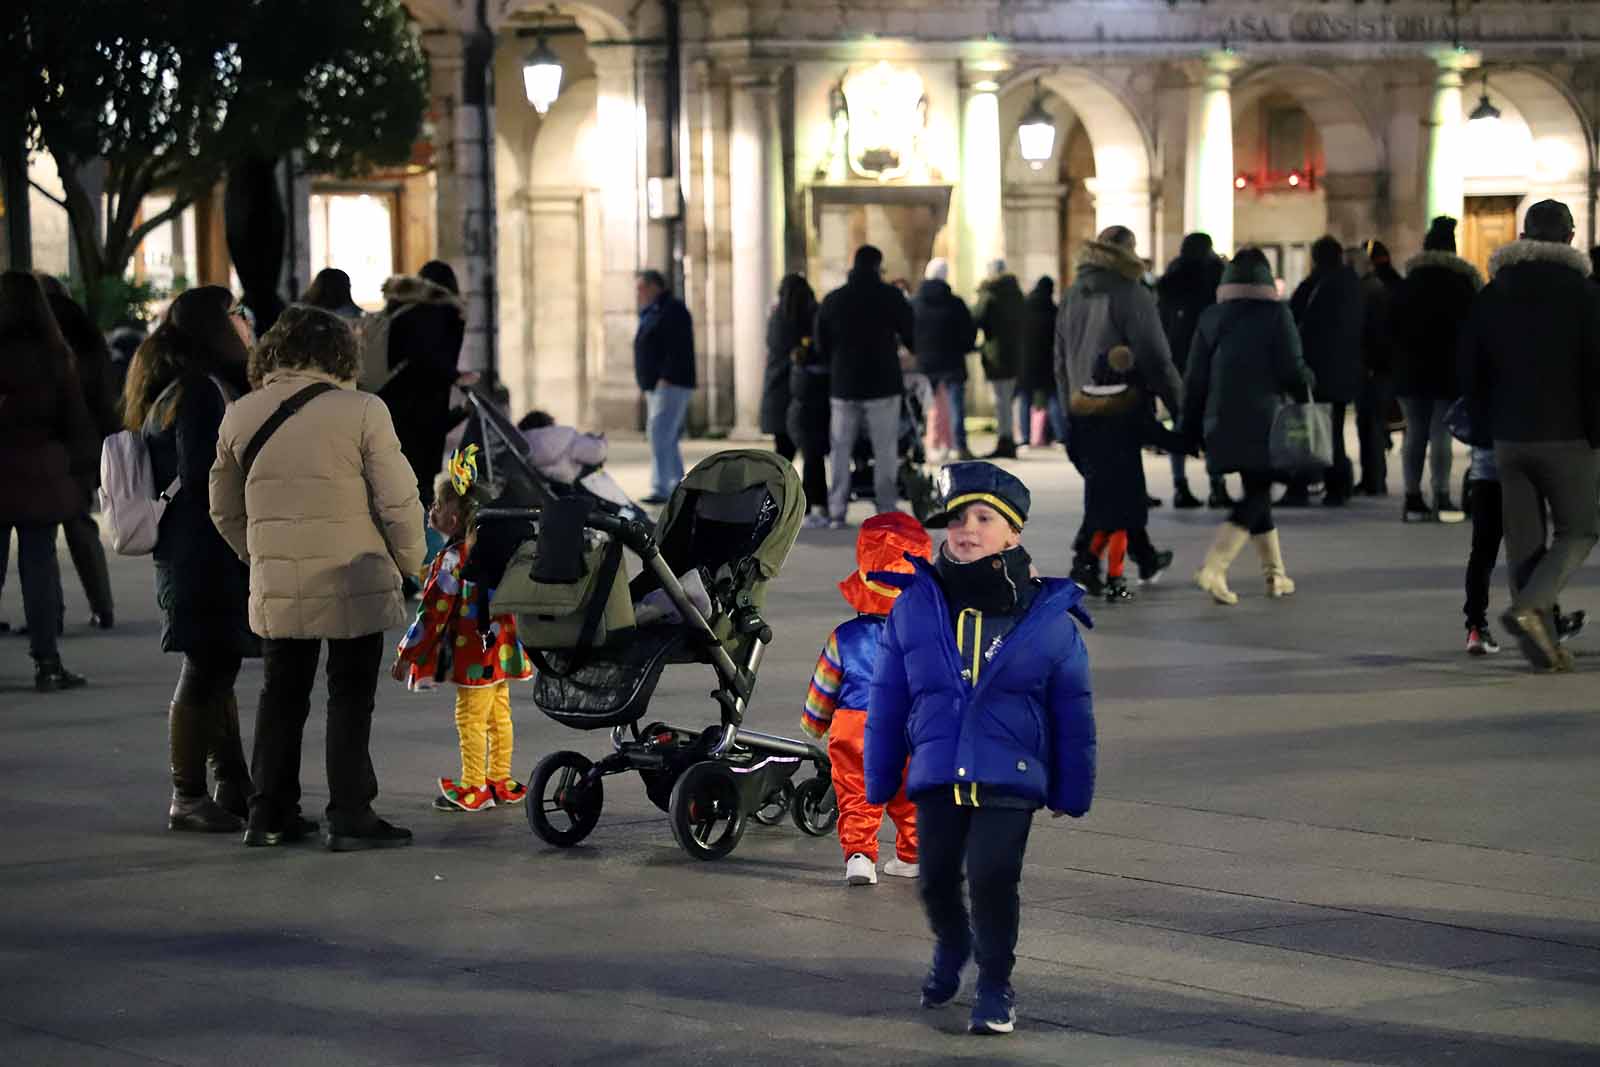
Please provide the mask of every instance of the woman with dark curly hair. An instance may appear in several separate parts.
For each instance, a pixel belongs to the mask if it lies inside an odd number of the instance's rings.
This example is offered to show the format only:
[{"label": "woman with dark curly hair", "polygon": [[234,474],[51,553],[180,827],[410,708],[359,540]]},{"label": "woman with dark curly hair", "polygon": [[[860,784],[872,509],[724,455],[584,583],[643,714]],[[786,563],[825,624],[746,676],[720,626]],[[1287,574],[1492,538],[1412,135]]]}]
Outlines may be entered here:
[{"label": "woman with dark curly hair", "polygon": [[409,622],[401,576],[419,573],[425,550],[423,516],[415,481],[383,399],[353,389],[360,363],[356,338],[348,325],[329,311],[298,305],[286,309],[256,347],[248,370],[257,390],[230,409],[220,429],[216,461],[210,473],[212,520],[237,554],[250,563],[249,619],[263,640],[265,679],[258,711],[251,768],[257,790],[251,801],[245,844],[266,847],[303,838],[319,828],[299,813],[301,742],[322,643],[328,641],[327,769],[329,785],[327,846],[334,851],[407,845],[412,835],[378,817],[370,807],[378,788],[368,749],[374,696],[385,645],[383,631]]},{"label": "woman with dark curly hair", "polygon": [[[221,538],[210,519],[209,472],[216,455],[218,429],[228,406],[249,388],[246,377],[247,348],[229,290],[215,285],[189,289],[176,298],[158,328],[140,345],[130,364],[123,399],[125,425],[143,436],[150,454],[155,486],[168,486],[176,477],[181,485],[162,517],[154,558],[158,604],[163,614],[162,649],[184,657],[169,711],[169,752],[173,788],[168,825],[171,830],[198,832],[241,831],[252,787],[242,748],[235,685],[242,659],[260,655],[260,643],[250,628],[246,612],[249,577],[246,568]],[[215,781],[214,797],[207,794],[207,764]]]}]

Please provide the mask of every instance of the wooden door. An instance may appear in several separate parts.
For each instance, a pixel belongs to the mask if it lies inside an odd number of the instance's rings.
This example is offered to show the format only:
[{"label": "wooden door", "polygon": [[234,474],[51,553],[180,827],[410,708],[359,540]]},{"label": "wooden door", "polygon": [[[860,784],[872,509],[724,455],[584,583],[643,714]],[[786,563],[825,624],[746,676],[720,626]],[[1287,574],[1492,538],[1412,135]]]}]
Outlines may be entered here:
[{"label": "wooden door", "polygon": [[1516,239],[1516,210],[1522,198],[1517,196],[1466,197],[1459,255],[1477,267],[1487,280],[1489,259],[1497,248]]}]

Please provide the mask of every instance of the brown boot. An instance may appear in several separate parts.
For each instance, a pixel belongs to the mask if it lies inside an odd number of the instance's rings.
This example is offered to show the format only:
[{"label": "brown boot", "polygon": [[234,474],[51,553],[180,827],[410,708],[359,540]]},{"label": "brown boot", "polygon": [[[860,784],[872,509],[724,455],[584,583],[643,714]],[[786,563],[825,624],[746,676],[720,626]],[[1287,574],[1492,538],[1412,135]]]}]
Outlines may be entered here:
[{"label": "brown boot", "polygon": [[213,709],[200,705],[174,701],[169,708],[169,749],[173,791],[169,812],[169,830],[188,832],[240,832],[243,828],[243,820],[218,806],[206,793],[206,756],[215,716]]},{"label": "brown boot", "polygon": [[241,819],[248,818],[248,801],[254,790],[242,746],[237,698],[231,691],[223,699],[219,708],[207,761],[215,784],[213,798],[218,805]]}]

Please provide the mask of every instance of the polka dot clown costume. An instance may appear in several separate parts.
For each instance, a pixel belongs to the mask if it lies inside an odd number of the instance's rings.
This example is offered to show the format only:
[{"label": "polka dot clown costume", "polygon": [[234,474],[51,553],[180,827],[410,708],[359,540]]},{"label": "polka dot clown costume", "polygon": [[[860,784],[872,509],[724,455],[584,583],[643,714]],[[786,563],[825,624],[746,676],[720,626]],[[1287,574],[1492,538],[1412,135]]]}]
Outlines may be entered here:
[{"label": "polka dot clown costume", "polygon": [[[462,576],[471,552],[471,538],[452,540],[435,558],[426,577],[417,616],[398,646],[395,673],[414,692],[448,681],[456,685],[455,716],[461,756],[461,777],[437,779],[440,795],[433,804],[438,810],[474,812],[524,800],[525,787],[511,777],[513,738],[508,682],[532,677],[532,663],[518,638],[513,615],[484,616],[494,590],[483,590]],[[449,486],[442,475],[430,521],[447,536],[458,536],[469,526],[475,509],[472,493],[476,479],[475,447],[451,458]]]}]

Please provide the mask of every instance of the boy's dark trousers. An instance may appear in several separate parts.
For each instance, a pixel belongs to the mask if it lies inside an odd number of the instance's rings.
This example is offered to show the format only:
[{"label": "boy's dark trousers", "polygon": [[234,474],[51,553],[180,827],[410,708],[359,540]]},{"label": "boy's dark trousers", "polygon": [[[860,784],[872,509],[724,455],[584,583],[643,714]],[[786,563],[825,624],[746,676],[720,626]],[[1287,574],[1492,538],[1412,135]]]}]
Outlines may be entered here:
[{"label": "boy's dark trousers", "polygon": [[[916,797],[919,844],[919,887],[931,929],[940,944],[960,951],[970,947],[977,964],[980,988],[1001,990],[1010,984],[1021,912],[1018,889],[1034,808],[956,806],[952,793],[939,790]],[[971,901],[971,919],[961,891],[963,863]]]},{"label": "boy's dark trousers", "polygon": [[1466,571],[1464,614],[1468,627],[1482,625],[1487,622],[1491,577],[1498,558],[1503,536],[1502,490],[1500,482],[1473,479],[1470,483],[1472,526],[1471,548]]},{"label": "boy's dark trousers", "polygon": [[[328,641],[327,684],[326,770],[330,796],[327,812],[330,827],[334,833],[360,832],[375,818],[369,806],[379,791],[369,752],[370,729],[378,676],[384,653],[384,634],[379,632],[351,639]],[[279,828],[298,813],[301,793],[299,778],[302,740],[322,643],[319,639],[267,639],[263,641],[264,683],[258,710],[251,774],[256,791],[250,802],[252,823],[264,821],[268,828]]]}]

